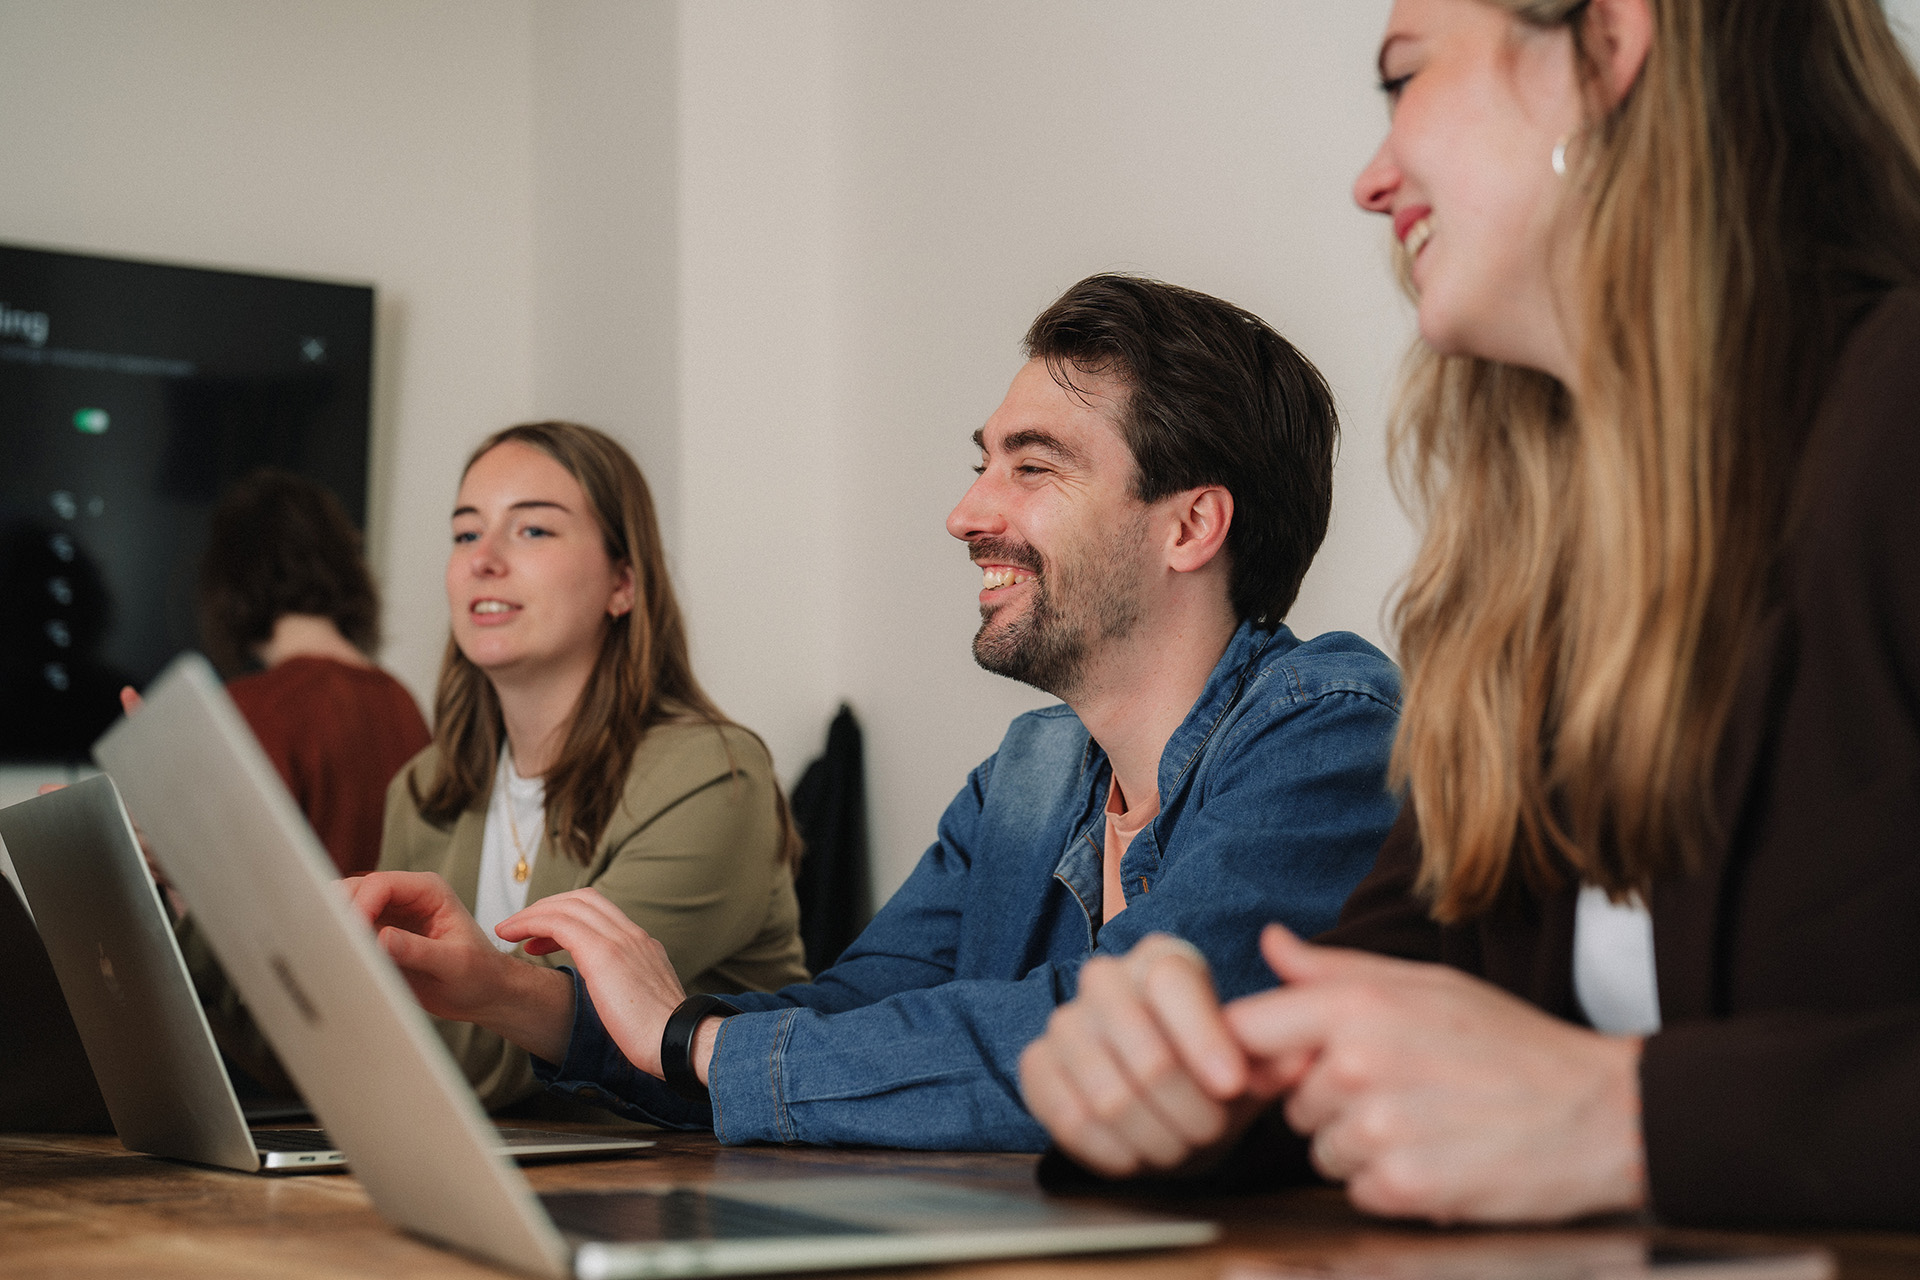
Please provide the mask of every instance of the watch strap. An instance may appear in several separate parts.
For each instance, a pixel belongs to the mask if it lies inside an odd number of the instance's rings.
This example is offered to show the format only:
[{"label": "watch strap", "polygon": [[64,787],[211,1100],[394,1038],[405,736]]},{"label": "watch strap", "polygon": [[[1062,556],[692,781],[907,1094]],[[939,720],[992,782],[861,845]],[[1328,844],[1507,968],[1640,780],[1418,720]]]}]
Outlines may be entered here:
[{"label": "watch strap", "polygon": [[709,1016],[727,1017],[740,1013],[739,1009],[717,996],[702,994],[687,997],[670,1014],[662,1034],[660,1056],[664,1081],[675,1094],[691,1102],[704,1103],[711,1101],[708,1087],[700,1081],[693,1068],[691,1057],[694,1038],[700,1024]]}]

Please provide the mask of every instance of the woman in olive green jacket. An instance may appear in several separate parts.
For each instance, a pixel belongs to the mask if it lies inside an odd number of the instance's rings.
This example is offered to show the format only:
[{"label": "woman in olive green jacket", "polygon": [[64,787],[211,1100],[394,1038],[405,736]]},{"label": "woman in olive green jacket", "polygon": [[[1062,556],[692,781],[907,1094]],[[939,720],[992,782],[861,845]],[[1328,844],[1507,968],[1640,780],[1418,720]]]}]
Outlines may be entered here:
[{"label": "woman in olive green jacket", "polygon": [[[754,735],[736,727],[669,723],[649,730],[635,754],[620,806],[585,864],[542,848],[527,881],[527,902],[577,888],[594,886],[665,947],[689,993],[767,990],[806,979],[797,942],[797,910],[790,871],[773,856],[782,846],[777,789],[766,750]],[[476,901],[486,814],[470,808],[445,827],[423,818],[408,792],[409,771],[400,773],[389,790],[380,869],[438,872],[470,908]],[[440,1022],[438,1028],[485,1103],[494,1109],[537,1091],[525,1052],[467,1022]],[[566,951],[531,957],[517,949],[519,957],[547,966],[572,964]],[[409,767],[427,776],[437,765],[430,746]]]},{"label": "woman in olive green jacket", "polygon": [[[488,931],[531,900],[592,885],[665,946],[688,991],[764,990],[806,980],[792,878],[799,848],[765,748],[756,736],[725,719],[694,680],[645,480],[623,448],[605,435],[577,424],[549,422],[507,428],[478,447],[461,478],[446,580],[452,630],[436,695],[434,742],[402,769],[389,787],[380,868],[439,872]],[[525,1052],[468,1023],[444,1023],[441,1032],[486,1106],[499,1109],[538,1091]],[[496,944],[537,965],[566,964],[564,951],[532,958],[503,941]]]}]

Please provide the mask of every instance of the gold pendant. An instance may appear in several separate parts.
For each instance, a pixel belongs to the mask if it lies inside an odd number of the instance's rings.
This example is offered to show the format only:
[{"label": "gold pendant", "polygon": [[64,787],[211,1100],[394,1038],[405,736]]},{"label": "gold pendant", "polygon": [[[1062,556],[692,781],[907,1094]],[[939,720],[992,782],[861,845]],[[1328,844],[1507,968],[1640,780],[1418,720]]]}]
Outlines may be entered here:
[{"label": "gold pendant", "polygon": [[517,861],[513,870],[513,878],[516,883],[523,883],[528,879],[529,866],[523,855]]}]

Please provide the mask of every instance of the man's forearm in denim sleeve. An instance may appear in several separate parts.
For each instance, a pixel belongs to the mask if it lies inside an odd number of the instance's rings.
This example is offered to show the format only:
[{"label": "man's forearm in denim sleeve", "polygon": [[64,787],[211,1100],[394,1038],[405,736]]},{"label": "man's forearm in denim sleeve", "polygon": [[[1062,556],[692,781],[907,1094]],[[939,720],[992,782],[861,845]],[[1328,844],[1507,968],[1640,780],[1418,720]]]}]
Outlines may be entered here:
[{"label": "man's forearm in denim sleeve", "polygon": [[985,786],[995,761],[992,757],[974,769],[939,821],[936,841],[926,850],[911,873],[838,960],[809,983],[792,985],[772,993],[744,993],[725,997],[741,1009],[755,1012],[796,1007],[832,1014],[864,1007],[902,992],[944,985],[954,977],[960,927],[968,897],[976,834]]},{"label": "man's forearm in denim sleeve", "polygon": [[832,1145],[869,1144],[931,1149],[1040,1151],[1047,1139],[1019,1098],[1018,1054],[1041,1032],[1058,1001],[1056,966],[1048,965],[1019,981],[963,980],[899,995],[860,1009],[829,1015],[808,1009],[790,1008],[729,1018],[722,1024],[710,1068],[713,1127],[722,1142],[795,1142]]},{"label": "man's forearm in denim sleeve", "polygon": [[[832,1012],[867,1006],[904,990],[943,985],[951,978],[959,924],[971,869],[970,845],[993,758],[975,769],[939,821],[938,839],[926,852],[915,869],[840,960],[813,983],[792,985],[777,992],[728,994],[722,998],[751,1014],[800,1008]],[[605,1032],[583,981],[571,969],[575,987],[575,1019],[565,1063],[553,1064],[534,1059],[535,1077],[552,1089],[641,1120],[678,1128],[708,1127],[708,1109],[679,1099],[659,1080],[632,1066]]]}]

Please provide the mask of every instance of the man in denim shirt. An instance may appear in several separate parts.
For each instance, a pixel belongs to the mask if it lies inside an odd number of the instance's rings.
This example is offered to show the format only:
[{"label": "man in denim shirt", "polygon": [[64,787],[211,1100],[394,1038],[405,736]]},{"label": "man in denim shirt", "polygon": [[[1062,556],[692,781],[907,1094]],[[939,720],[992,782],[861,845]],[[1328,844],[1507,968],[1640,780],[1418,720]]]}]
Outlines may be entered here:
[{"label": "man in denim shirt", "polygon": [[1335,632],[1301,643],[1281,622],[1328,524],[1336,425],[1330,393],[1316,370],[1257,317],[1205,295],[1130,276],[1092,276],[1037,318],[1025,341],[1030,359],[981,432],[979,477],[947,521],[984,572],[975,656],[984,667],[1055,693],[1065,703],[1020,716],[948,808],[920,865],[838,962],[813,982],[770,993],[686,997],[662,948],[591,888],[541,900],[499,926],[500,937],[570,952],[579,974],[521,964],[495,950],[433,877],[373,876],[357,892],[368,916],[418,936],[386,942],[434,1014],[486,1024],[533,1052],[537,1072],[555,1088],[669,1127],[711,1127],[722,1140],[1039,1151],[1047,1136],[1022,1105],[1016,1064],[1093,954],[1121,954],[1150,932],[1173,934],[1202,951],[1223,999],[1271,986],[1256,940],[1269,920],[1309,937],[1332,924],[1349,890],[1367,871],[1397,809],[1384,781],[1400,696],[1393,664],[1359,637]]}]

